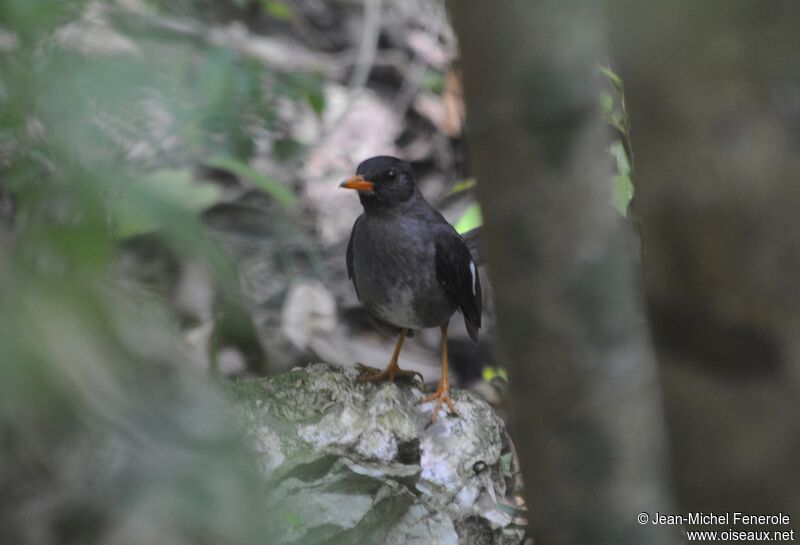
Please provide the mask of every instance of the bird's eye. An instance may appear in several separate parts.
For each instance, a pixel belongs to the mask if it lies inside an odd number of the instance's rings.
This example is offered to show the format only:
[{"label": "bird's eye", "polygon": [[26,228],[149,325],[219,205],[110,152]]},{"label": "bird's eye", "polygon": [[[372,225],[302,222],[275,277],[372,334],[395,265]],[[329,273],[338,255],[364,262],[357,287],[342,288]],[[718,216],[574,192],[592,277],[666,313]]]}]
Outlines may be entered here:
[{"label": "bird's eye", "polygon": [[396,174],[394,170],[389,170],[386,175],[387,179],[390,180],[390,181],[395,179],[396,178]]}]

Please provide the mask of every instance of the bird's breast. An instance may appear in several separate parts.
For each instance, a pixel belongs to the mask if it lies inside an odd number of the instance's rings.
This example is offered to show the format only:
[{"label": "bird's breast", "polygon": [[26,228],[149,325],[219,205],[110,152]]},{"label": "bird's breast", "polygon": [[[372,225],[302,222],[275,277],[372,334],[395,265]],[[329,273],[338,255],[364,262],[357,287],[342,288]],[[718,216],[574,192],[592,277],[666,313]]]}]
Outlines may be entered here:
[{"label": "bird's breast", "polygon": [[410,222],[395,222],[391,225],[384,225],[380,222],[369,222],[354,233],[353,248],[354,273],[361,301],[370,312],[395,326],[416,329],[438,326],[448,320],[455,310],[436,276],[434,239],[420,227]]}]

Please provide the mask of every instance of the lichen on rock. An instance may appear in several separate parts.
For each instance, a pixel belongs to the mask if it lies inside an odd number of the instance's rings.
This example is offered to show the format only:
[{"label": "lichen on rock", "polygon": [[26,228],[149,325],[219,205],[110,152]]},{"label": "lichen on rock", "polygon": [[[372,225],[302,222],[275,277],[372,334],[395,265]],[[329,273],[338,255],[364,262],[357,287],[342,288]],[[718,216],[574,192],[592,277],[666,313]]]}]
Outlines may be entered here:
[{"label": "lichen on rock", "polygon": [[451,390],[458,416],[440,415],[435,424],[430,422],[433,403],[417,404],[423,393],[418,385],[358,383],[355,368],[316,364],[275,377],[242,381],[231,385],[249,440],[258,457],[268,490],[267,515],[272,523],[274,544],[352,544],[508,544],[521,542],[523,533],[497,504],[504,497],[506,474],[500,459],[504,425],[487,403],[467,391]]}]

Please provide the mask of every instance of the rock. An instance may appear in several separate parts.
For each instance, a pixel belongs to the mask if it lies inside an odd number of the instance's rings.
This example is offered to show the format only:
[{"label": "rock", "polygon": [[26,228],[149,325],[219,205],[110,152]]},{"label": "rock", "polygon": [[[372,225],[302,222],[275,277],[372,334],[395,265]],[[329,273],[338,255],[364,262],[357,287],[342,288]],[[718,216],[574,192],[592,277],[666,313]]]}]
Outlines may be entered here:
[{"label": "rock", "polygon": [[343,348],[335,347],[329,350],[326,343],[319,347],[312,346],[317,338],[328,338],[332,336],[340,342],[346,344],[346,340],[338,330],[339,322],[337,315],[336,301],[328,289],[320,281],[300,279],[293,282],[284,300],[281,319],[281,329],[283,333],[295,347],[301,350],[305,350],[317,348],[316,353],[324,356],[327,361],[331,361],[329,356],[340,356]]},{"label": "rock", "polygon": [[518,544],[523,540],[523,532],[498,505],[504,495],[508,469],[500,460],[504,425],[487,403],[467,391],[450,391],[460,416],[454,418],[441,413],[436,423],[431,425],[432,403],[417,405],[423,393],[417,385],[385,383],[380,385],[356,383],[356,368],[316,364],[275,377],[242,381],[230,385],[252,445],[258,456],[269,494],[267,510],[274,534],[270,543],[301,545],[351,543],[470,545]]}]

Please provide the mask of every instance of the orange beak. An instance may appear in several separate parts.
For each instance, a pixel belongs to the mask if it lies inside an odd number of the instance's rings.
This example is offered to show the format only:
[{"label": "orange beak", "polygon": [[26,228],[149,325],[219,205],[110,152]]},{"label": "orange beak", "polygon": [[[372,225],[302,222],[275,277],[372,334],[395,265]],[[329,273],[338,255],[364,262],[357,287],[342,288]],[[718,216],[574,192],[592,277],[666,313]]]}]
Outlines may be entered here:
[{"label": "orange beak", "polygon": [[374,187],[374,183],[370,181],[366,180],[360,175],[356,175],[348,178],[341,183],[339,187],[350,189],[354,189],[360,191],[368,192],[372,192]]}]

